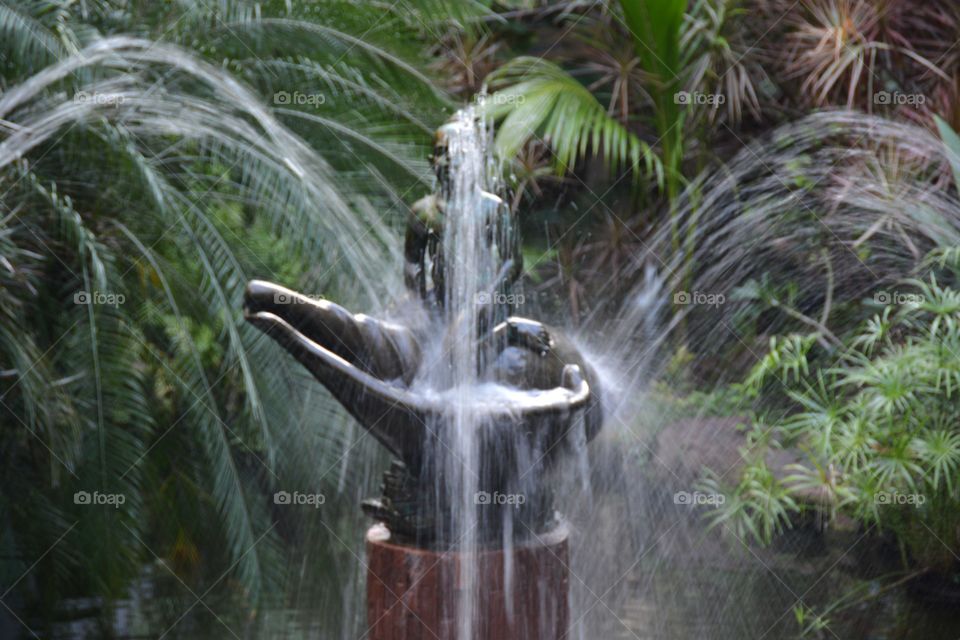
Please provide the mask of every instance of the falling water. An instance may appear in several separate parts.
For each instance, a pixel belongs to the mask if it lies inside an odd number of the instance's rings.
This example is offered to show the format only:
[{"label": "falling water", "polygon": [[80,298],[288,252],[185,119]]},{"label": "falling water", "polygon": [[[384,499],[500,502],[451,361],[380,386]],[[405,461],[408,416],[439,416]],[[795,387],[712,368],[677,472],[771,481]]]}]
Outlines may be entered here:
[{"label": "falling water", "polygon": [[453,399],[445,433],[439,436],[443,445],[435,450],[445,466],[443,491],[447,493],[447,534],[457,548],[467,552],[459,566],[461,591],[458,595],[456,615],[458,639],[467,640],[473,637],[479,594],[477,553],[484,524],[478,512],[479,480],[484,464],[479,444],[480,433],[484,426],[483,402],[477,402],[477,396],[483,386],[482,373],[494,355],[491,330],[494,323],[506,316],[506,305],[500,302],[505,295],[501,287],[502,272],[510,257],[512,227],[508,211],[499,197],[490,148],[491,130],[472,107],[460,111],[442,130],[447,145],[448,171],[443,197],[445,204],[443,245],[445,276],[443,323],[445,327],[444,354],[430,377],[438,388],[451,388]]},{"label": "falling water", "polygon": [[[471,113],[465,112],[447,128],[449,139],[449,193],[444,195],[448,206],[443,243],[450,264],[445,293],[445,318],[449,331],[450,381],[457,393],[452,405],[451,444],[447,462],[448,491],[452,491],[451,534],[459,547],[468,551],[476,548],[478,519],[473,497],[477,492],[477,470],[480,462],[476,436],[479,417],[469,398],[477,384],[480,359],[479,318],[476,312],[478,294],[488,284],[492,253],[482,250],[481,242],[485,234],[484,195],[487,179],[484,130],[473,121]],[[459,565],[461,592],[457,595],[457,637],[467,640],[472,637],[475,604],[478,596],[477,574],[474,562],[466,561]]]}]

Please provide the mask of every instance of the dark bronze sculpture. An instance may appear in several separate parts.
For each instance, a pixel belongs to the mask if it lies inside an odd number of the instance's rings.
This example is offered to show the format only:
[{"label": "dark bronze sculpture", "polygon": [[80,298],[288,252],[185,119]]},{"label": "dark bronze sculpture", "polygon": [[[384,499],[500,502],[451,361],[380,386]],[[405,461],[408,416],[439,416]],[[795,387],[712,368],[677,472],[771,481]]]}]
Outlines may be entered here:
[{"label": "dark bronze sculpture", "polygon": [[[446,473],[436,459],[451,424],[451,408],[440,393],[426,393],[414,384],[423,365],[422,337],[413,329],[354,314],[331,302],[313,300],[275,284],[252,280],[246,289],[245,318],[285,347],[397,460],[385,476],[383,498],[364,503],[366,512],[385,523],[397,539],[423,546],[450,545],[443,516],[448,508],[436,487]],[[497,323],[490,311],[479,322],[481,337],[493,344],[493,357],[483,365],[482,379],[516,388],[508,403],[483,407],[479,438],[478,490],[481,494],[524,495],[523,505],[489,505],[481,519],[480,541],[494,543],[502,533],[501,509],[512,509],[511,515],[526,525],[513,527],[517,537],[549,528],[554,518],[551,493],[543,478],[551,463],[571,444],[582,446],[599,432],[602,418],[596,374],[572,343],[561,332],[533,320],[510,316]],[[407,287],[429,307],[442,306],[444,264],[439,235],[442,224],[442,198],[429,197],[413,206],[405,246]],[[520,273],[519,258],[504,265],[499,286],[510,286]],[[442,135],[434,160],[442,185],[444,176]]]}]

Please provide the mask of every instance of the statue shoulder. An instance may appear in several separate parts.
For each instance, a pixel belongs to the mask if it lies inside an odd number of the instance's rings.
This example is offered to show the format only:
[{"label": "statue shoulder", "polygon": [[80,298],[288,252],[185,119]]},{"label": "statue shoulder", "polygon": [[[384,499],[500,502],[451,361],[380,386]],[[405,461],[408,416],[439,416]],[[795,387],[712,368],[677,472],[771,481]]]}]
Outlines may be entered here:
[{"label": "statue shoulder", "polygon": [[435,194],[430,194],[421,198],[413,203],[410,208],[412,222],[416,222],[430,230],[435,232],[439,231],[442,222],[443,208],[442,200]]}]

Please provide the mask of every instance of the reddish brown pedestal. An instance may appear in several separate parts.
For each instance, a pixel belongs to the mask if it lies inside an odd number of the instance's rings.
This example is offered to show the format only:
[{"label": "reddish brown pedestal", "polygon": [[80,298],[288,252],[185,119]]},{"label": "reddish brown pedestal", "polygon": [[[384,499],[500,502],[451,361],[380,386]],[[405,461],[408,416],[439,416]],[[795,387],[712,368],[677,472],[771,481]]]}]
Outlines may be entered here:
[{"label": "reddish brown pedestal", "polygon": [[459,567],[461,562],[477,562],[479,593],[475,603],[473,640],[518,640],[559,639],[566,635],[568,622],[568,566],[567,528],[563,525],[527,545],[512,549],[512,569],[509,573],[511,584],[506,586],[505,552],[498,550],[482,551],[472,554],[425,550],[391,543],[389,532],[383,525],[375,525],[366,533],[367,566],[368,640],[455,640],[457,633],[457,603],[460,586]]}]

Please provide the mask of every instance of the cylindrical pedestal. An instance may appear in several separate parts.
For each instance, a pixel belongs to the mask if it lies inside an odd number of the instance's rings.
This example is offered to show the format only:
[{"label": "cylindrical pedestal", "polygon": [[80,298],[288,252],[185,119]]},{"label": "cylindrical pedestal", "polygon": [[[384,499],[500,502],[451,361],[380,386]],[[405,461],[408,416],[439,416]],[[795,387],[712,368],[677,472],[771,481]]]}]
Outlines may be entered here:
[{"label": "cylindrical pedestal", "polygon": [[473,595],[473,640],[534,640],[542,638],[557,639],[565,636],[569,622],[567,527],[562,525],[527,544],[514,547],[508,556],[503,550],[488,550],[475,552],[431,551],[391,543],[389,531],[382,525],[375,525],[366,533],[367,566],[368,640],[455,640],[457,633],[458,602],[462,588],[461,568],[477,571],[478,593]]}]

